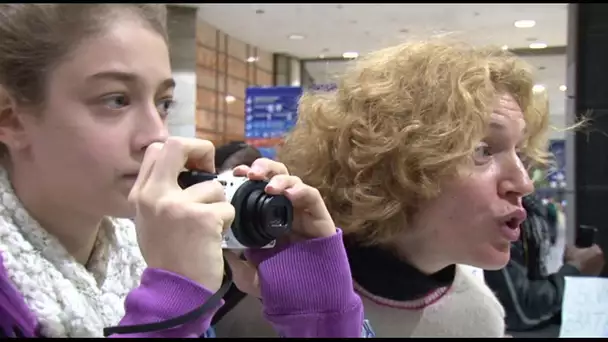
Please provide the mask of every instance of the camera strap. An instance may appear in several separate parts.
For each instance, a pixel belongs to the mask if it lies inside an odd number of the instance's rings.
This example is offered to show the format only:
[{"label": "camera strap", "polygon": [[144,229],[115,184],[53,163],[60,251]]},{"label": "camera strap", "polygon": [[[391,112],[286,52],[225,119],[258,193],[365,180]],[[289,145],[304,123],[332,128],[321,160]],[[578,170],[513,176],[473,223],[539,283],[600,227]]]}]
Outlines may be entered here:
[{"label": "camera strap", "polygon": [[145,333],[165,330],[173,328],[195,320],[199,318],[206,313],[216,308],[230,288],[232,284],[232,272],[225,258],[224,261],[224,267],[225,273],[222,285],[219,290],[212,295],[207,301],[197,308],[183,315],[164,321],[153,323],[135,325],[107,327],[103,330],[104,338],[114,334],[124,334]]}]

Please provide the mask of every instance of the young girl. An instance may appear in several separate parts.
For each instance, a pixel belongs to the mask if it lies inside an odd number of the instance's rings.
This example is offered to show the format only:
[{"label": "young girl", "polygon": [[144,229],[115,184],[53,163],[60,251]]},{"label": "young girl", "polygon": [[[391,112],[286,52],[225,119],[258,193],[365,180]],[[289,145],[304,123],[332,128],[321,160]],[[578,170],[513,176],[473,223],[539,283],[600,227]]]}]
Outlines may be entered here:
[{"label": "young girl", "polygon": [[[171,76],[164,5],[134,4],[1,4],[0,11],[0,137],[3,158],[0,173],[0,331],[3,336],[47,337],[101,337],[105,328],[119,325],[129,332],[143,324],[163,322],[183,316],[201,308],[221,286],[224,273],[222,230],[229,229],[236,211],[226,200],[221,183],[212,180],[181,189],[176,178],[184,166],[214,173],[212,143],[203,140],[167,137],[165,122],[172,103],[174,83]],[[227,254],[235,279],[244,279],[239,270],[247,269],[252,278],[244,283],[258,292],[264,303],[264,315],[279,335],[289,337],[358,337],[362,329],[362,305],[353,288],[340,230],[336,229],[318,192],[287,172],[283,164],[259,158],[251,167],[236,168],[235,175],[270,180],[265,192],[289,197],[294,207],[295,219],[289,241],[277,248],[248,252],[249,263]],[[218,304],[180,324],[126,334],[114,330],[112,337],[200,337],[207,329]],[[136,228],[130,220],[117,217],[135,217]]]}]

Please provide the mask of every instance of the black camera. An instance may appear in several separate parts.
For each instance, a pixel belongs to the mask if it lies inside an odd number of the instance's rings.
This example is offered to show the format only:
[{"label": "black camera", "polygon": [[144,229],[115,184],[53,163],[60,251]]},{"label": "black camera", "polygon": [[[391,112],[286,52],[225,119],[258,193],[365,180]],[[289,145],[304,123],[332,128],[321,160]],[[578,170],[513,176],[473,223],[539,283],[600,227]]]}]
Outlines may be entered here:
[{"label": "black camera", "polygon": [[226,198],[235,208],[235,218],[228,232],[224,234],[223,248],[228,249],[261,248],[271,248],[275,246],[277,238],[291,231],[293,220],[293,207],[291,201],[285,196],[267,194],[264,189],[268,182],[251,180],[245,177],[236,177],[232,175],[232,171],[222,173],[217,175],[194,170],[180,172],[177,182],[182,189],[198,183],[215,179],[223,185]]}]

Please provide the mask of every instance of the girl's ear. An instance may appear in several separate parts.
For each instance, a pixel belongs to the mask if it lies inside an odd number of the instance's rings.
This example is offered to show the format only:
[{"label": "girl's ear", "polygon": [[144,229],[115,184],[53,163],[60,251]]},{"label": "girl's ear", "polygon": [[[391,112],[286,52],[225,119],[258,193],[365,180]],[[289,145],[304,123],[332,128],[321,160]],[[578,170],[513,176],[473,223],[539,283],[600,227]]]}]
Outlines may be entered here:
[{"label": "girl's ear", "polygon": [[9,150],[16,150],[24,148],[27,144],[26,135],[24,131],[24,127],[19,114],[19,107],[16,100],[9,93],[4,86],[0,85],[0,143],[4,144]]}]

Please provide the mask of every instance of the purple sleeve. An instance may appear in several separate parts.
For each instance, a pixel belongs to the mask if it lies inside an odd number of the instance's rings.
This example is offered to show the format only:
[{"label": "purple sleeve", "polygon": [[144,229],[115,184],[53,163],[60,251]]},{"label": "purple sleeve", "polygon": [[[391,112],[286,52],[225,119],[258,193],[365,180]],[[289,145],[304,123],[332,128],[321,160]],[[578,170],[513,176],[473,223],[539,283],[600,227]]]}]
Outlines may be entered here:
[{"label": "purple sleeve", "polygon": [[[125,317],[120,321],[121,326],[142,324],[158,322],[183,315],[204,304],[213,294],[202,286],[182,276],[160,269],[147,268],[143,273],[140,286],[132,290],[127,297],[125,303]],[[219,306],[198,319],[175,328],[157,332],[132,334],[117,334],[109,337],[119,337],[173,338],[200,337],[209,328],[211,320]]]},{"label": "purple sleeve", "polygon": [[[121,326],[143,324],[157,322],[177,317],[187,313],[202,305],[211,297],[212,293],[200,285],[184,277],[164,270],[148,268],[143,273],[140,286],[132,290],[127,297],[125,303],[125,309],[126,313],[120,323]],[[2,257],[0,252],[0,335],[5,334],[11,336],[38,337],[38,325],[34,316],[26,305],[23,297],[11,283],[7,276]],[[141,334],[115,335],[109,337],[200,337],[208,329],[212,317],[222,304],[197,320],[187,323],[176,328],[158,332]]]},{"label": "purple sleeve", "polygon": [[[331,237],[308,240],[294,244],[270,256],[259,264],[259,273],[265,317],[282,337],[361,337],[363,321],[363,306],[360,298],[354,291],[350,269],[342,238],[342,233],[339,229],[337,233]],[[248,251],[248,257],[256,259],[271,251]]]},{"label": "purple sleeve", "polygon": [[8,277],[6,270],[3,263],[2,253],[0,251],[0,333],[9,337],[13,336],[34,337],[38,337],[38,325],[36,319],[27,306],[23,297],[12,284]]}]

